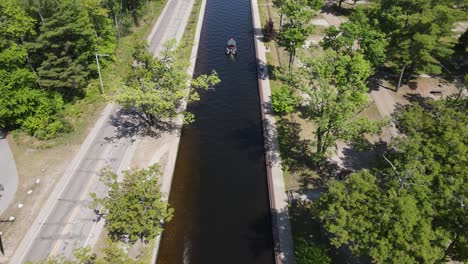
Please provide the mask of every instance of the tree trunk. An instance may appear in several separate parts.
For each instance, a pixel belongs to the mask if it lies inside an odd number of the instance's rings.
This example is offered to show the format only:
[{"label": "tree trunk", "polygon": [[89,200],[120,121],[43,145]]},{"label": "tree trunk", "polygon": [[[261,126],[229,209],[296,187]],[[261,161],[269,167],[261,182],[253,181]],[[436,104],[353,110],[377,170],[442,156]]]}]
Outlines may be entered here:
[{"label": "tree trunk", "polygon": [[280,27],[282,27],[282,23],[283,19],[282,20],[283,14],[281,11],[280,16]]},{"label": "tree trunk", "polygon": [[339,6],[341,9],[342,3],[344,0],[339,0]]},{"label": "tree trunk", "polygon": [[150,126],[152,126],[151,123],[150,119],[146,116],[149,116],[144,113],[142,114],[139,110],[135,110],[135,113],[144,121]]},{"label": "tree trunk", "polygon": [[38,12],[38,13],[41,20],[41,23],[44,24],[44,20],[42,15],[39,9]]},{"label": "tree trunk", "polygon": [[317,136],[317,142],[316,153],[317,155],[321,155],[322,153],[322,147],[323,143],[322,132],[320,128],[318,128],[316,132]]},{"label": "tree trunk", "polygon": [[154,126],[156,122],[155,123],[155,119],[154,115],[150,114],[149,115],[151,126]]},{"label": "tree trunk", "polygon": [[288,68],[290,72],[291,70],[291,69],[293,58],[293,51],[291,51],[290,54]]},{"label": "tree trunk", "polygon": [[405,64],[402,69],[400,75],[397,87],[395,92],[399,92],[398,91],[401,85],[401,83],[405,69],[407,65]]},{"label": "tree trunk", "polygon": [[445,256],[447,256],[451,253],[450,252],[454,246],[458,241],[459,240],[459,236],[460,236],[458,232],[454,240],[452,240],[447,248],[444,253],[445,253]]},{"label": "tree trunk", "polygon": [[293,64],[294,62],[296,50],[294,48],[294,50],[290,52],[289,64],[288,67],[289,71],[293,70],[292,69]]},{"label": "tree trunk", "polygon": [[407,71],[408,74],[407,75],[406,82],[408,85],[411,79],[412,74],[414,70],[414,65],[412,64]]},{"label": "tree trunk", "polygon": [[35,77],[36,82],[41,89],[43,88],[40,83],[40,79],[37,73],[31,63],[31,61],[28,53],[27,56],[28,63]]},{"label": "tree trunk", "polygon": [[116,26],[117,39],[120,39],[120,36],[118,22],[117,15],[118,14],[114,13],[115,26]]}]

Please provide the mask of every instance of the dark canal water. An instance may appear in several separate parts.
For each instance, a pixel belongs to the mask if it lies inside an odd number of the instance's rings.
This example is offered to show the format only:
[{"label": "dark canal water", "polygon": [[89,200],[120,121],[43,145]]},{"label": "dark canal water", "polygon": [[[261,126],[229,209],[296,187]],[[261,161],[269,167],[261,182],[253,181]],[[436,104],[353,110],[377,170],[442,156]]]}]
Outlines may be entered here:
[{"label": "dark canal water", "polygon": [[[271,228],[263,146],[262,128],[258,94],[257,71],[249,0],[208,0],[205,15],[194,76],[216,70],[223,82],[215,90],[201,93],[201,101],[188,107],[197,116],[196,123],[184,127],[181,140],[169,202],[175,209],[175,217],[167,226],[163,235],[157,264],[177,264],[181,263],[202,264],[261,264],[274,264]],[[224,51],[227,40],[232,36],[237,40],[239,54],[234,58],[225,55]]]}]

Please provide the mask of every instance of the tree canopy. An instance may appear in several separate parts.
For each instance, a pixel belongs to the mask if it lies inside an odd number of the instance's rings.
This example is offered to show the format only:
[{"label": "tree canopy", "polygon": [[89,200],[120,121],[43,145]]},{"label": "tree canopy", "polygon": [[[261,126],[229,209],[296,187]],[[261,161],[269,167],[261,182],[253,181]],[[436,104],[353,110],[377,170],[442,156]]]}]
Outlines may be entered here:
[{"label": "tree canopy", "polygon": [[380,29],[388,36],[389,40],[388,53],[387,51],[388,60],[392,65],[404,71],[405,67],[410,69],[410,72],[417,71],[428,73],[440,73],[442,68],[440,61],[448,57],[452,52],[453,41],[449,37],[453,35],[452,29],[454,22],[461,17],[461,12],[458,8],[454,8],[452,1],[436,1],[416,0],[412,1],[402,0],[380,0],[372,15],[376,20]]},{"label": "tree canopy", "polygon": [[0,31],[0,92],[4,95],[0,100],[0,127],[9,130],[19,129],[40,139],[50,139],[70,129],[62,117],[65,107],[87,95],[86,89],[90,81],[97,77],[96,54],[107,54],[100,61],[101,67],[105,67],[113,60],[116,44],[116,37],[129,33],[129,28],[137,23],[146,10],[149,0],[18,0],[5,0],[0,2],[0,13],[2,24]]},{"label": "tree canopy", "polygon": [[107,229],[112,240],[116,241],[120,240],[123,236],[128,236],[129,243],[132,243],[139,239],[147,239],[151,240],[161,233],[163,229],[163,223],[171,220],[174,210],[164,201],[163,196],[159,189],[159,178],[161,174],[158,164],[155,164],[146,169],[132,170],[123,172],[123,179],[121,182],[117,181],[117,175],[108,169],[103,170],[100,177],[104,184],[110,188],[108,196],[104,198],[98,198],[96,194],[92,194],[94,201],[94,206],[101,205],[107,212],[105,216]]},{"label": "tree canopy", "polygon": [[322,42],[320,43],[324,49],[330,48],[338,52],[342,52],[351,56],[357,53],[363,54],[364,58],[371,63],[374,67],[383,64],[385,60],[388,43],[384,34],[379,31],[374,29],[368,22],[367,20],[356,21],[346,22],[339,27],[331,26],[325,30],[325,36]]},{"label": "tree canopy", "polygon": [[304,45],[307,38],[313,31],[313,27],[310,22],[316,10],[317,6],[321,4],[314,4],[310,7],[308,1],[304,0],[297,1],[287,0],[274,2],[276,5],[280,5],[281,12],[285,14],[288,20],[288,21],[281,29],[277,36],[277,41],[278,45],[286,49],[290,53],[289,64],[289,69],[293,65],[296,52],[296,50]]},{"label": "tree canopy", "polygon": [[63,100],[56,92],[40,89],[37,84],[38,80],[29,66],[29,58],[27,48],[23,41],[27,36],[34,34],[34,20],[19,6],[15,0],[5,0],[0,3],[0,15],[4,21],[3,25],[0,29],[0,91],[2,95],[0,98],[0,127],[11,129],[21,127],[26,131],[35,136],[42,139],[47,139],[55,136],[65,128],[62,122],[57,115],[63,105]]},{"label": "tree canopy", "polygon": [[27,42],[32,66],[37,73],[40,86],[44,88],[56,90],[65,95],[73,95],[79,93],[85,86],[91,75],[96,72],[94,53],[99,51],[98,43],[102,43],[108,51],[112,51],[114,44],[113,34],[106,11],[95,2],[74,0],[58,1],[48,0],[53,4],[41,6],[41,21],[37,35]]},{"label": "tree canopy", "polygon": [[358,255],[368,256],[378,263],[442,263],[448,258],[464,261],[468,260],[468,244],[467,233],[468,213],[465,207],[468,201],[467,175],[467,127],[466,102],[448,100],[439,102],[429,102],[424,107],[417,105],[407,108],[397,116],[398,127],[406,135],[393,144],[393,150],[386,154],[387,166],[369,171],[359,171],[343,182],[336,181],[332,182],[327,193],[320,198],[320,216],[326,230],[331,236],[331,243],[337,247],[345,245]]},{"label": "tree canopy", "polygon": [[[189,77],[186,72],[187,64],[176,59],[175,41],[170,41],[165,44],[165,48],[159,57],[154,58],[146,49],[146,44],[137,44],[133,54],[134,62],[132,66],[133,69],[125,79],[120,90],[116,96],[116,101],[127,109],[135,109],[142,119],[147,122],[150,126],[154,126],[158,120],[161,121],[175,116],[181,111],[180,107],[184,100],[195,101],[199,99],[196,89],[207,89],[221,82],[214,71],[209,75],[202,75],[192,81],[190,87],[187,84]],[[190,114],[186,114],[190,120],[194,117]]]},{"label": "tree canopy", "polygon": [[299,90],[304,96],[304,105],[307,105],[305,112],[306,118],[314,122],[315,127],[316,147],[316,154],[319,161],[326,156],[328,150],[338,139],[347,140],[355,140],[362,137],[366,133],[377,133],[380,129],[381,123],[375,122],[371,122],[365,118],[356,118],[357,114],[368,106],[367,85],[366,87],[367,79],[371,74],[372,70],[369,62],[365,60],[361,54],[357,54],[353,57],[344,54],[340,54],[328,49],[322,58],[301,58],[301,65],[298,70],[291,73],[294,78],[287,80],[289,84]]}]

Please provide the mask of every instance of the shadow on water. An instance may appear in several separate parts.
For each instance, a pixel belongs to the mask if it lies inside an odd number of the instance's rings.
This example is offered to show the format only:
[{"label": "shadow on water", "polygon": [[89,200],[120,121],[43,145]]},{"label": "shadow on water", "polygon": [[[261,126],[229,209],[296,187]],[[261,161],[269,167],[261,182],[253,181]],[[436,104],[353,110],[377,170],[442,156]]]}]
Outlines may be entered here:
[{"label": "shadow on water", "polygon": [[[157,262],[159,264],[177,264],[181,263],[202,264],[218,263],[269,264],[273,263],[273,246],[264,154],[263,139],[258,90],[258,70],[255,55],[249,0],[208,0],[201,35],[195,72],[195,76],[216,70],[222,82],[212,91],[204,91],[200,92],[201,100],[189,106],[190,110],[196,115],[196,122],[183,128],[169,202],[175,209],[175,218],[165,226]],[[225,56],[224,51],[227,40],[232,37],[236,39],[239,53],[235,56]]]}]

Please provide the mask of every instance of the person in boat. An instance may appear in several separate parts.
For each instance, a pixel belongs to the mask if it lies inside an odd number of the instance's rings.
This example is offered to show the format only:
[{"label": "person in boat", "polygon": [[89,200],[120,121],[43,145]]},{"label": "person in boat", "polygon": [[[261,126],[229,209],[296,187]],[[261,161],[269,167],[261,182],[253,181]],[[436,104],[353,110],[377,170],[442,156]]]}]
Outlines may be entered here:
[{"label": "person in boat", "polygon": [[236,41],[232,38],[230,39],[229,39],[227,43],[226,54],[230,54],[235,55],[237,52],[237,46]]}]

